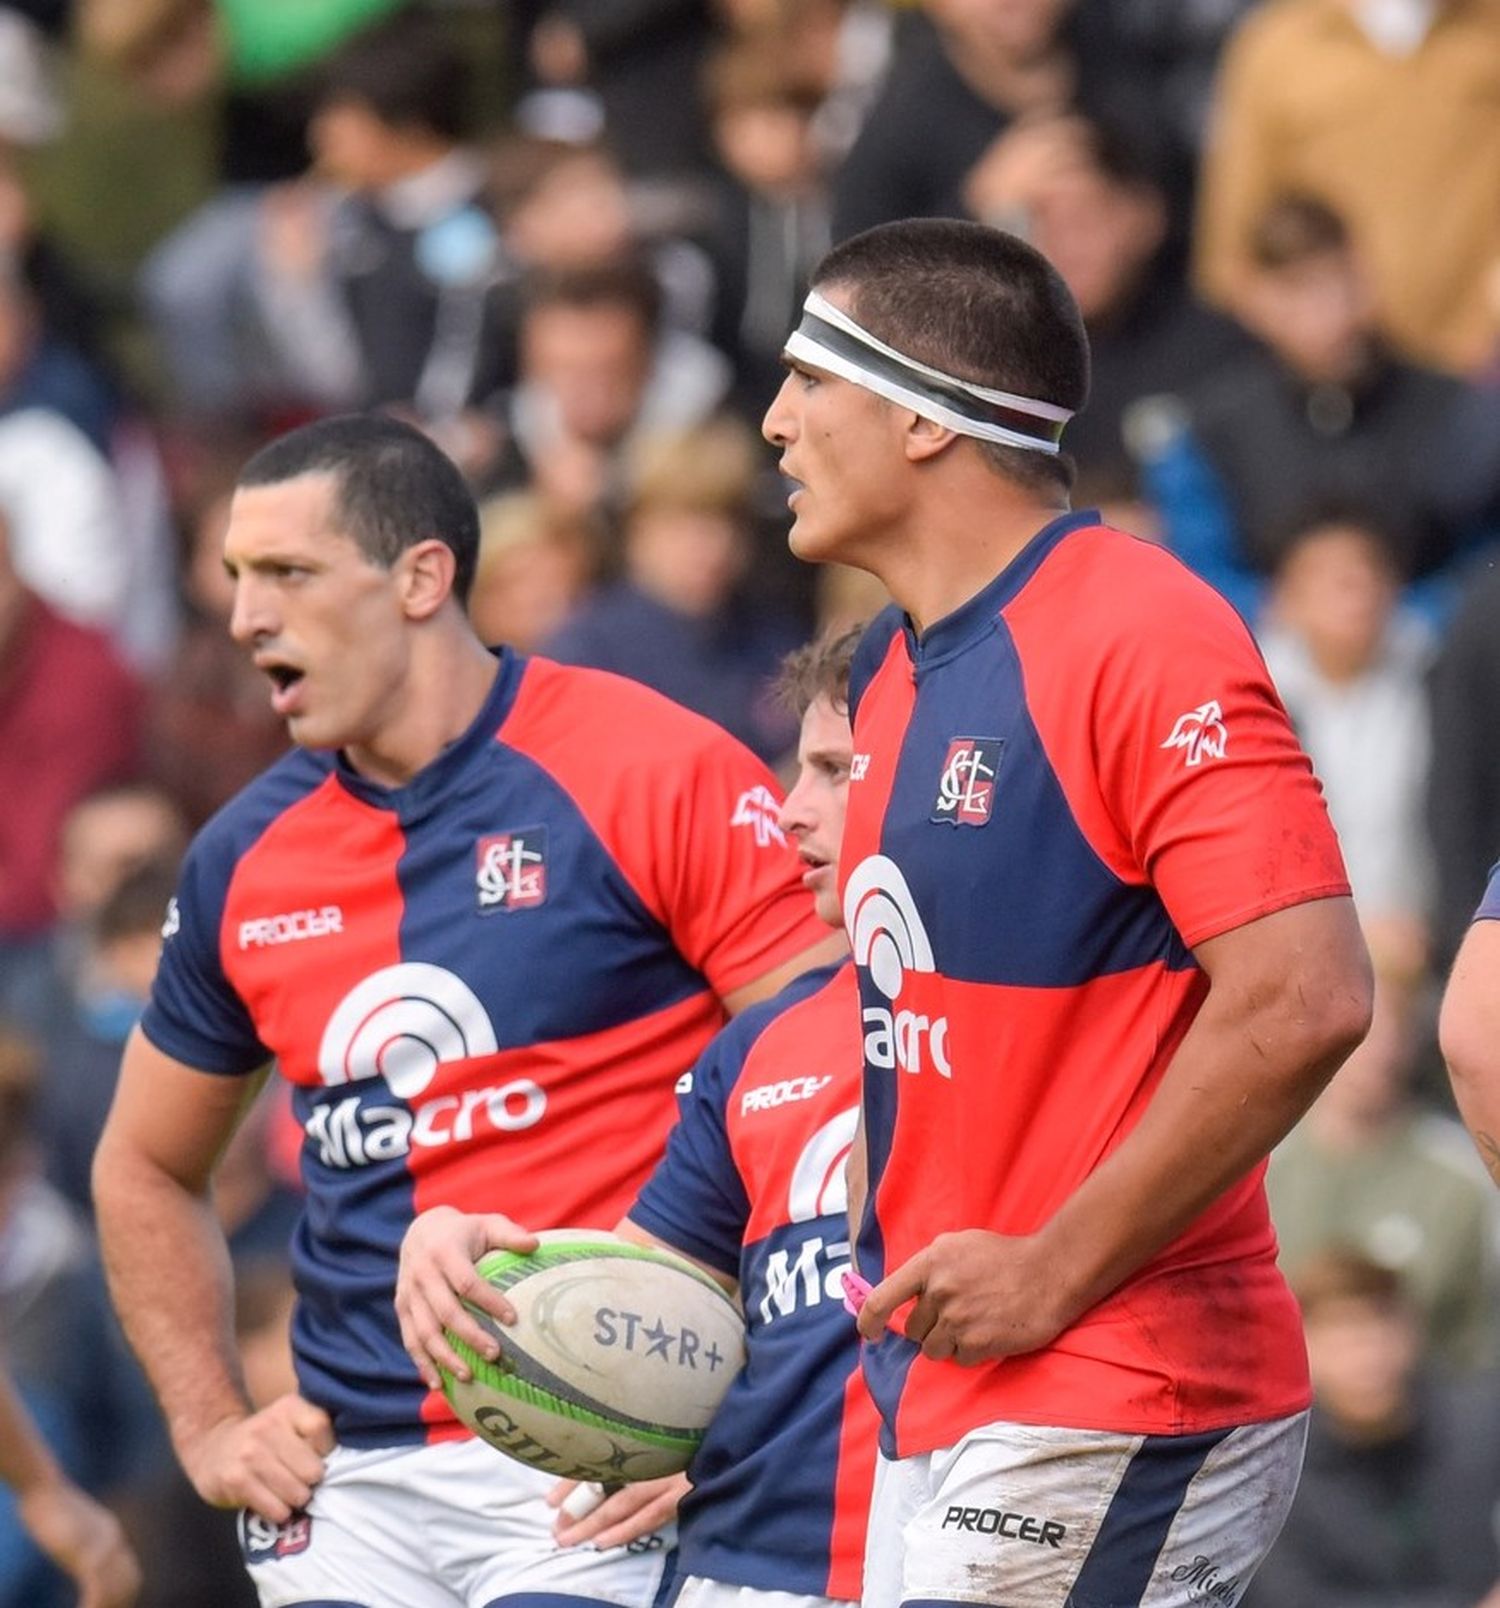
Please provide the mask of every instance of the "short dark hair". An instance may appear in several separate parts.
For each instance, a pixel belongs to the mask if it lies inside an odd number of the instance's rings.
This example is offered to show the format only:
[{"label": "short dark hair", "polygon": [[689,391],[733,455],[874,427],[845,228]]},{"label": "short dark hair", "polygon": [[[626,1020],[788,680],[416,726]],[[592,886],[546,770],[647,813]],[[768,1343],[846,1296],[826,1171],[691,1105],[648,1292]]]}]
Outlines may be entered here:
[{"label": "short dark hair", "polygon": [[[814,271],[814,285],[848,287],[851,315],[869,332],[904,354],[965,380],[1076,411],[1086,403],[1089,386],[1089,348],[1081,317],[1067,285],[1042,255],[1017,237],[976,222],[941,219],[910,219],[876,226],[836,246]],[[1068,457],[977,441],[994,469],[1032,490],[1070,491],[1075,468]]]},{"label": "short dark hair", "polygon": [[422,541],[436,538],[450,548],[455,557],[454,595],[461,606],[467,601],[473,580],[479,544],[479,519],[475,502],[458,468],[424,433],[409,425],[380,414],[352,414],[326,418],[295,429],[261,448],[242,469],[237,483],[243,487],[275,485],[310,474],[327,473],[335,478],[334,510],[340,526],[371,560],[389,569],[404,550]]},{"label": "short dark hair", "polygon": [[1291,1283],[1305,1321],[1315,1321],[1329,1305],[1355,1302],[1391,1313],[1408,1310],[1409,1295],[1401,1277],[1396,1271],[1347,1245],[1333,1244],[1309,1259],[1300,1269]]},{"label": "short dark hair", "polygon": [[862,623],[836,635],[819,638],[789,653],[782,662],[775,685],[777,700],[800,720],[819,697],[825,698],[840,712],[847,712],[852,659],[865,628]]},{"label": "short dark hair", "polygon": [[393,129],[417,128],[456,142],[468,134],[471,84],[468,63],[454,36],[437,18],[418,12],[408,12],[358,32],[314,71],[313,94],[320,105],[347,99],[368,107],[382,123]]},{"label": "short dark hair", "polygon": [[1343,217],[1331,206],[1319,198],[1304,194],[1286,194],[1276,198],[1258,215],[1251,229],[1248,242],[1250,258],[1258,268],[1271,271],[1297,266],[1312,259],[1348,250],[1351,244],[1350,231]]},{"label": "short dark hair", "polygon": [[636,316],[649,340],[654,337],[661,321],[663,296],[660,284],[650,266],[636,254],[612,261],[583,267],[539,271],[527,277],[523,285],[523,308],[526,313],[557,307],[577,309],[620,308]]}]

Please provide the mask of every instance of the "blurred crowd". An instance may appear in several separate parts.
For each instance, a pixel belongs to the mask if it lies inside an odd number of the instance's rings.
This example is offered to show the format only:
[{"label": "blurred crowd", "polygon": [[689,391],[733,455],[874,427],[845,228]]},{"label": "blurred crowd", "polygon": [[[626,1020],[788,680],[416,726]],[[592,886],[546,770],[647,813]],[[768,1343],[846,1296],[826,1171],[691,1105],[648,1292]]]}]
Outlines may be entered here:
[{"label": "blurred crowd", "polygon": [[[1500,844],[1500,0],[28,0],[0,1],[0,1340],[36,1417],[74,1475],[117,1507],[148,1560],[147,1604],[188,1608],[248,1601],[228,1516],[204,1510],[174,1470],[154,1408],[109,1316],[91,1238],[88,1170],[124,1039],[142,1009],[178,860],[190,833],[285,746],[264,682],[233,644],[219,543],[237,466],[268,436],[314,415],[378,406],[420,424],[460,463],[482,504],[483,544],[471,611],[487,639],[636,677],[718,721],[775,764],[796,739],[767,678],[799,641],[868,618],[885,601],[866,575],[800,567],[785,553],[785,488],[756,432],[812,267],[834,241],[907,214],[971,216],[1027,237],[1053,260],[1079,301],[1094,349],[1093,398],[1063,442],[1078,464],[1075,503],[1173,550],[1232,599],[1253,629],[1324,785],[1378,969],[1377,1026],[1269,1168],[1285,1264],[1304,1301],[1319,1401],[1306,1481],[1283,1542],[1244,1601],[1254,1608],[1493,1608],[1500,1603],[1500,1307],[1493,1192],[1451,1114],[1433,1053],[1433,997]],[[296,1131],[272,1094],[241,1130],[217,1184],[236,1255],[246,1370],[265,1398],[287,1389],[285,1244],[297,1210]],[[66,1601],[0,1496],[0,1608],[47,1608]]]}]

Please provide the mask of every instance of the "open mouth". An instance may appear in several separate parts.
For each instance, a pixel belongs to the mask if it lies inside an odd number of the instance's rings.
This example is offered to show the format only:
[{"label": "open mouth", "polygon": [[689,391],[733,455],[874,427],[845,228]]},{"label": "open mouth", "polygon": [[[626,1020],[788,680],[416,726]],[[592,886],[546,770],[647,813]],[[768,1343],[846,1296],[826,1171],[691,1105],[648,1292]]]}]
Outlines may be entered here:
[{"label": "open mouth", "polygon": [[304,673],[288,665],[273,665],[266,667],[266,672],[279,692],[285,692],[302,679]]}]

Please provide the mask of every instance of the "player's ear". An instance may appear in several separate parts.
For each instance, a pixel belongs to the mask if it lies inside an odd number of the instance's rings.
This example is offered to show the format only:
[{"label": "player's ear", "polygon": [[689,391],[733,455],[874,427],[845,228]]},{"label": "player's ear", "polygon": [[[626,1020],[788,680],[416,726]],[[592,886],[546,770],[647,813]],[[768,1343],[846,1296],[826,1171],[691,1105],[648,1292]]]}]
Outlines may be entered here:
[{"label": "player's ear", "polygon": [[456,559],[451,547],[438,539],[429,539],[412,545],[403,552],[398,563],[398,576],[403,608],[408,618],[415,620],[427,620],[452,596],[456,570]]},{"label": "player's ear", "polygon": [[958,439],[957,432],[913,412],[908,415],[908,422],[904,435],[904,448],[908,461],[915,463],[927,461],[936,457]]}]

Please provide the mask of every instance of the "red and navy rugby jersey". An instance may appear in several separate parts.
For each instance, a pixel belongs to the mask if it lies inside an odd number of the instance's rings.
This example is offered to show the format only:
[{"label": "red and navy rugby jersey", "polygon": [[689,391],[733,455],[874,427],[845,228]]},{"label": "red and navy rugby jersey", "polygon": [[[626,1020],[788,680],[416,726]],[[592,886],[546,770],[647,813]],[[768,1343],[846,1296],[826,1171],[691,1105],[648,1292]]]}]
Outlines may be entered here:
[{"label": "red and navy rugby jersey", "polygon": [[773,1000],[743,1013],[714,1041],[684,1084],[680,1117],[663,1159],[629,1216],[649,1233],[739,1280],[748,1328],[748,1361],[718,1410],[689,1472],[694,1486],[679,1515],[679,1572],[752,1588],[858,1600],[865,1530],[874,1472],[877,1418],[859,1369],[857,1332],[843,1304],[842,1275],[850,1266],[845,1167],[857,1120],[860,1070],[857,984],[848,964],[798,979]]},{"label": "red and navy rugby jersey", "polygon": [[459,1433],[440,1394],[427,1392],[400,1345],[393,1298],[399,1241],[415,1213],[435,1204],[506,1212],[532,1228],[616,1223],[658,1159],[675,1114],[674,1083],[725,1020],[719,999],[825,939],[780,831],[769,772],[719,728],[622,677],[503,654],[493,690],[471,728],[401,789],[373,786],[332,754],[297,751],[271,768],[206,826],[187,857],[143,1031],[162,1052],[205,1072],[244,1075],[273,1056],[292,1085],[308,1202],[291,1250],[299,1298],[292,1336],[302,1392],[332,1413],[338,1438],[351,1445],[389,1444]]},{"label": "red and navy rugby jersey", "polygon": [[[874,622],[855,658],[853,776],[840,876],[861,995],[872,1199],[857,1239],[861,1272],[877,1281],[944,1232],[972,1227],[1021,1236],[1036,1231],[1133,1129],[1208,989],[1191,946],[1289,905],[1349,892],[1340,855],[1318,787],[1248,632],[1231,607],[1169,554],[1078,513],[1049,523],[992,583],[917,639],[895,609]],[[1306,1406],[1310,1391],[1298,1312],[1279,1272],[1260,1167],[1225,1193],[1184,1234],[1045,1350],[972,1368],[927,1360],[899,1335],[866,1350],[866,1369],[885,1423],[883,1445],[901,1456],[951,1445],[980,1423],[1014,1421],[1146,1433],[1184,1433],[1281,1416]]]}]

